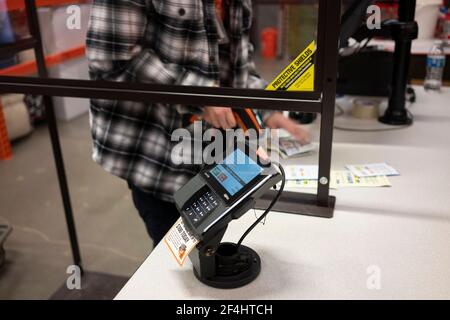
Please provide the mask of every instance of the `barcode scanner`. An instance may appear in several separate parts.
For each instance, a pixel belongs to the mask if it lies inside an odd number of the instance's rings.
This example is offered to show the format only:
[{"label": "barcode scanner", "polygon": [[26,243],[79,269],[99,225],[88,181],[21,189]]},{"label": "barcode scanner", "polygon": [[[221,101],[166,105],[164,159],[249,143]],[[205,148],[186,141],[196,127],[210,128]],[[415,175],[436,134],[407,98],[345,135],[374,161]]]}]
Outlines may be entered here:
[{"label": "barcode scanner", "polygon": [[258,132],[262,129],[264,129],[264,125],[259,115],[252,110],[254,109],[246,108],[244,109],[233,109],[233,113],[237,122],[239,127],[245,132],[246,132],[250,129],[254,129],[257,133]]},{"label": "barcode scanner", "polygon": [[[237,123],[237,126],[246,132],[250,129],[254,129],[257,133],[262,129],[264,129],[264,125],[262,120],[260,116],[252,109],[248,108],[241,109],[233,108],[232,111]],[[191,124],[195,122],[200,120],[199,116],[193,115],[186,115],[187,124]]]}]

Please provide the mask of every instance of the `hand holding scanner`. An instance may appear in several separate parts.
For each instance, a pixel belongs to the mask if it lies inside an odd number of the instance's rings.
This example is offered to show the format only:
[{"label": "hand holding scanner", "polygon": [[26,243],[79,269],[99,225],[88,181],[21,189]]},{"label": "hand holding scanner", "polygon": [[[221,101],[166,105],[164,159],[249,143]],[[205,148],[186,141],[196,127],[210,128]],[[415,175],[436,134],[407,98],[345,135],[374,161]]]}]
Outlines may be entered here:
[{"label": "hand holding scanner", "polygon": [[[250,128],[258,132],[262,129],[264,129],[264,125],[262,120],[260,116],[252,109],[248,108],[241,109],[233,108],[232,111],[237,123],[238,127],[242,129],[246,133]],[[193,123],[193,122],[201,120],[198,116],[194,115],[189,116],[189,123]]]}]

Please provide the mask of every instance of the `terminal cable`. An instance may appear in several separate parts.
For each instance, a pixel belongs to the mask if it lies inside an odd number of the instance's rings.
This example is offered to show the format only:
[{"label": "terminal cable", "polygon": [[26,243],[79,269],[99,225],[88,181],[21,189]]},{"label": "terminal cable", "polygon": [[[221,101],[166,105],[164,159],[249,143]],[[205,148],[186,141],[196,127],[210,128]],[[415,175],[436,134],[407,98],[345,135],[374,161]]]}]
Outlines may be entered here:
[{"label": "terminal cable", "polygon": [[282,166],[278,163],[274,163],[278,168],[281,173],[282,179],[280,187],[277,194],[276,195],[272,201],[269,206],[259,218],[248,228],[238,241],[237,246],[239,248],[241,244],[246,237],[268,214],[279,199],[283,191],[285,186],[286,178],[285,172]]}]

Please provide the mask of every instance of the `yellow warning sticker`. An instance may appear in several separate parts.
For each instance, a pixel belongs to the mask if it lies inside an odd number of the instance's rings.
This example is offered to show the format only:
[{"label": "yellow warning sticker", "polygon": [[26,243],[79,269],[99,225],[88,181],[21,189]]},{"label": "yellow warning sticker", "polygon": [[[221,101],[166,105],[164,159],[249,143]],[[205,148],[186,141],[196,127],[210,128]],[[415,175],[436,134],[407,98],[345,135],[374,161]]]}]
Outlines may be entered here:
[{"label": "yellow warning sticker", "polygon": [[314,91],[314,57],[316,49],[315,41],[312,41],[307,48],[296,57],[293,62],[278,75],[272,83],[267,86],[266,90],[271,91]]}]

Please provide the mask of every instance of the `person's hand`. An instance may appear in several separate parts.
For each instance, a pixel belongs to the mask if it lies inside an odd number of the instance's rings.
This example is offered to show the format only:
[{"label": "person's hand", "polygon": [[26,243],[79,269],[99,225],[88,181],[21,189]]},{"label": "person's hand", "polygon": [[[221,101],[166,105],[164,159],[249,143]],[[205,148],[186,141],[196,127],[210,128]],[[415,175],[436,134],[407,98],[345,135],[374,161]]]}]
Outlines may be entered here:
[{"label": "person's hand", "polygon": [[286,117],[280,112],[274,112],[268,117],[266,121],[266,125],[271,129],[284,129],[287,131],[297,140],[303,145],[310,142],[310,135],[309,131],[291,119]]},{"label": "person's hand", "polygon": [[206,106],[204,108],[204,112],[202,117],[206,122],[210,124],[214,127],[220,129],[225,129],[223,130],[234,128],[237,124],[231,108],[225,107],[216,107]]}]

